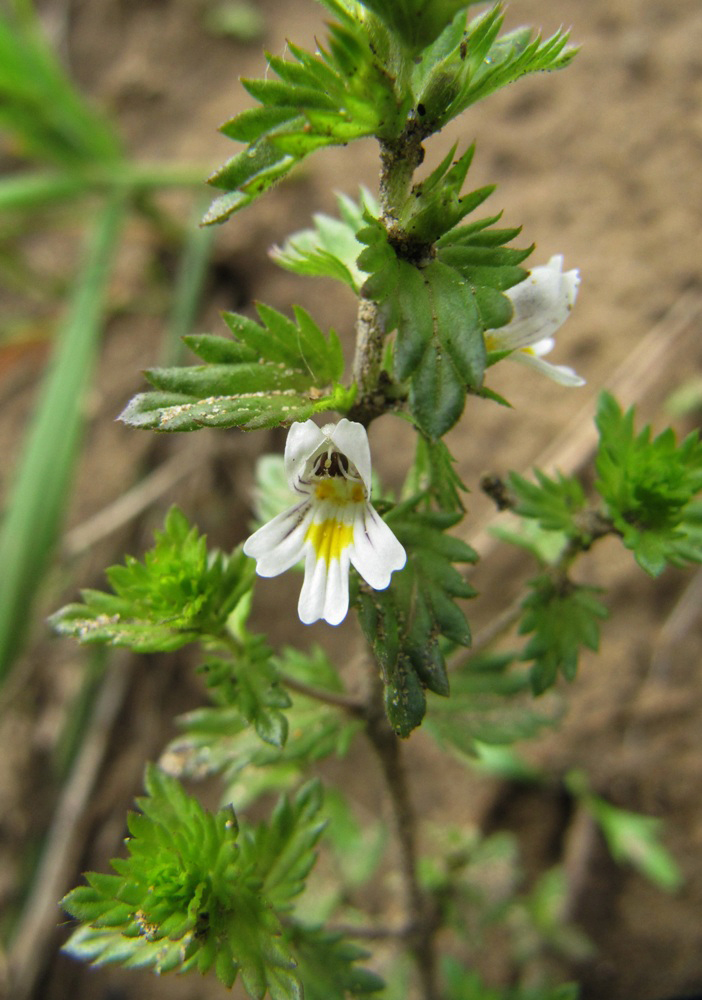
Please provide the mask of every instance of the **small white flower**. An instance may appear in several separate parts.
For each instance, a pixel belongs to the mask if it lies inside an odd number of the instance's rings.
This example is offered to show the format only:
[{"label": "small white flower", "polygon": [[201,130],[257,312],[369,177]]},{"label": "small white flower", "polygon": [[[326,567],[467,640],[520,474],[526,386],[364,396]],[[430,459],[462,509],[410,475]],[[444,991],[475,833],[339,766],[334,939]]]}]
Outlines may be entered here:
[{"label": "small white flower", "polygon": [[533,268],[526,279],[504,292],[513,304],[513,317],[505,327],[486,331],[486,345],[489,351],[513,351],[509,358],[538,370],[555,381],[567,386],[582,386],[586,381],[570,367],[552,364],[543,360],[543,356],[552,350],[555,343],[553,336],[568,318],[576,299],[580,279],[577,269],[562,272],[563,255],[554,255],[546,265]]},{"label": "small white flower", "polygon": [[244,552],[257,560],[257,574],[263,577],[276,577],[305,557],[305,575],[298,606],[299,617],[306,625],[322,619],[335,626],[346,617],[349,604],[348,566],[353,566],[373,589],[387,589],[393,572],[402,569],[406,561],[406,551],[369,502],[371,489],[371,460],[367,433],[362,425],[344,418],[336,424],[329,424],[320,429],[312,420],[292,424],[287,438],[284,461],[289,488],[301,496],[300,502],[275,517],[252,534],[244,544]]}]

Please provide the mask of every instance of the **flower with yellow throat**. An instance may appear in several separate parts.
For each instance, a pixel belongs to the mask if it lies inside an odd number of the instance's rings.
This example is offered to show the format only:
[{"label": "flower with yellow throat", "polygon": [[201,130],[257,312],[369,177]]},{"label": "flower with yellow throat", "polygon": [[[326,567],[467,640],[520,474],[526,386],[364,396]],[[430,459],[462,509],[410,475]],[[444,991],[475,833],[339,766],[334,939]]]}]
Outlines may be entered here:
[{"label": "flower with yellow throat", "polygon": [[307,625],[322,619],[333,625],[339,624],[347,615],[349,603],[349,567],[353,566],[371,588],[378,590],[387,589],[393,572],[404,567],[406,560],[404,548],[370,503],[371,485],[371,460],[367,432],[361,424],[343,418],[337,423],[319,427],[311,420],[292,424],[286,443],[284,465],[289,487],[301,500],[254,532],[244,544],[244,552],[257,560],[257,574],[263,577],[275,577],[305,558],[304,581],[298,604],[299,619]]}]

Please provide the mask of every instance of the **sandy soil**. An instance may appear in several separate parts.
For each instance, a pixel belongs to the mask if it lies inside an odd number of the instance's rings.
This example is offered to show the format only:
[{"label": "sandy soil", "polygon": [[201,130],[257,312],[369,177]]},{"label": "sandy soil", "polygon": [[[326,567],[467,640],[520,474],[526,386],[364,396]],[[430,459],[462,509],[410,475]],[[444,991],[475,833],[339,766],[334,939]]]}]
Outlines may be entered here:
[{"label": "sandy soil", "polygon": [[[583,275],[577,308],[559,340],[557,361],[571,364],[587,378],[586,388],[570,392],[508,365],[490,383],[514,402],[512,413],[476,400],[451,438],[462,476],[472,491],[471,512],[461,532],[491,556],[472,579],[481,595],[473,608],[476,628],[487,624],[518,592],[525,567],[485,535],[491,507],[477,492],[480,473],[555,461],[562,469],[578,468],[588,457],[587,425],[600,387],[613,384],[659,427],[669,393],[700,369],[702,309],[699,220],[702,201],[702,7],[697,0],[522,0],[507,11],[508,24],[570,25],[583,51],[564,74],[526,79],[482,105],[429,146],[428,163],[435,163],[451,141],[477,142],[472,184],[499,183],[491,204],[536,243],[535,264],[558,252]],[[702,991],[702,806],[698,737],[702,715],[698,576],[669,572],[653,585],[614,547],[603,546],[581,566],[580,577],[606,587],[613,620],[605,626],[601,657],[585,657],[577,681],[565,692],[569,709],[561,727],[524,750],[551,779],[547,789],[522,789],[481,782],[457,765],[437,771],[437,754],[421,733],[408,742],[417,799],[434,823],[444,818],[518,833],[531,879],[560,860],[571,876],[569,910],[595,944],[595,955],[567,972],[582,981],[584,1000],[647,1000]],[[50,764],[84,668],[72,644],[46,640],[42,613],[73,594],[76,585],[99,585],[102,566],[144,546],[170,504],[176,501],[224,548],[245,534],[251,460],[258,451],[281,446],[281,434],[248,436],[237,433],[156,440],[113,423],[124,402],[142,386],[139,370],[158,359],[173,259],[144,226],[132,224],[113,293],[120,307],[106,337],[69,529],[78,527],[122,493],[143,471],[169,459],[192,463],[193,471],[177,481],[145,515],[60,563],[38,609],[35,640],[19,667],[0,725],[0,827],[4,842],[0,895],[15,907],[29,843],[33,853],[59,799]],[[202,162],[204,174],[233,151],[216,126],[249,103],[236,78],[262,73],[261,49],[214,37],[203,30],[205,1],[181,0],[50,0],[44,12],[62,53],[83,88],[112,111],[134,155],[143,160]],[[347,160],[342,149],[322,154],[295,178],[218,232],[203,328],[219,332],[218,309],[243,307],[257,297],[284,309],[294,301],[308,307],[321,325],[334,324],[350,344],[354,305],[320,282],[301,285],[269,264],[266,249],[307,222],[310,210],[333,209],[333,191],[376,185],[376,147],[367,142]],[[53,899],[75,883],[80,869],[100,867],[119,850],[125,810],[139,789],[143,760],[157,755],[172,732],[171,717],[201,698],[185,664],[173,657],[151,658],[135,667],[123,660],[129,687],[114,694],[115,715],[94,795],[80,821]],[[683,889],[669,896],[611,862],[587,822],[554,791],[563,775],[576,765],[588,771],[593,788],[617,804],[663,818],[666,840],[686,876]],[[49,910],[48,930],[35,938],[33,1000],[128,1000],[145,995],[199,1000],[219,994],[216,982],[158,981],[119,971],[87,971],[55,953],[65,933]],[[7,482],[36,389],[43,350],[2,357],[0,429]],[[322,29],[322,10],[306,0],[260,0],[269,51],[283,53],[286,36],[308,46]],[[288,640],[338,642],[324,625],[309,631],[280,617],[280,602],[297,584],[283,581],[261,587],[256,612]],[[390,484],[401,481],[406,462],[403,429],[387,417],[372,428],[377,465]],[[64,228],[35,238],[29,250],[47,271],[60,273],[76,247]],[[378,784],[371,772],[358,790],[359,800],[377,808]],[[577,433],[574,451],[560,447],[563,429]],[[352,757],[346,777],[367,765],[362,755]],[[171,195],[168,207],[189,213],[187,201]],[[196,461],[205,441],[210,459]]]}]

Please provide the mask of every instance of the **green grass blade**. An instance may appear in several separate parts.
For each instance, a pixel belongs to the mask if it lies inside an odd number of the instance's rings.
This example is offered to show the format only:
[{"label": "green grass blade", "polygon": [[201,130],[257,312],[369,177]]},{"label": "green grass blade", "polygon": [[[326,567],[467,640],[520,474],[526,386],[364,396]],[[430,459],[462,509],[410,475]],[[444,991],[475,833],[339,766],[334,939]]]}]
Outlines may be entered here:
[{"label": "green grass blade", "polygon": [[197,198],[197,215],[187,233],[180,261],[170,316],[161,358],[162,365],[169,366],[181,363],[184,350],[182,338],[192,332],[210,260],[215,233],[211,227],[201,227],[197,224],[202,215],[202,200]]},{"label": "green grass blade", "polygon": [[122,156],[121,145],[116,132],[106,116],[95,110],[75,87],[44,37],[38,20],[28,7],[21,15],[0,14],[0,127],[9,131],[20,152],[30,157],[66,166],[114,161]]},{"label": "green grass blade", "polygon": [[45,204],[80,195],[86,191],[86,184],[82,176],[73,173],[23,172],[15,175],[6,177],[0,180],[0,212],[33,209]]},{"label": "green grass blade", "polygon": [[32,602],[54,546],[69,492],[84,419],[84,398],[92,377],[101,331],[110,267],[118,241],[124,210],[123,199],[112,198],[102,209],[87,248],[85,264],[79,275],[68,311],[57,338],[51,364],[46,376],[6,508],[0,534],[0,681],[4,678],[20,648],[31,618]]}]

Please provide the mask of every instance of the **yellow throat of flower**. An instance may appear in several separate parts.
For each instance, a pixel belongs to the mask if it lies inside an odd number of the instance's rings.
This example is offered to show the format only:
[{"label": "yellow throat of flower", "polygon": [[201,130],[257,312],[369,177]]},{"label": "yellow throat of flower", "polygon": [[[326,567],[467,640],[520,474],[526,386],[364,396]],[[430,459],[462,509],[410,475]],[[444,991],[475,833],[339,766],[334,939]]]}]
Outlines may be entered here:
[{"label": "yellow throat of flower", "polygon": [[306,534],[306,540],[311,541],[318,560],[323,559],[328,565],[335,559],[340,559],[342,552],[353,542],[353,523],[343,523],[331,517],[320,522],[312,523],[309,527]]}]

